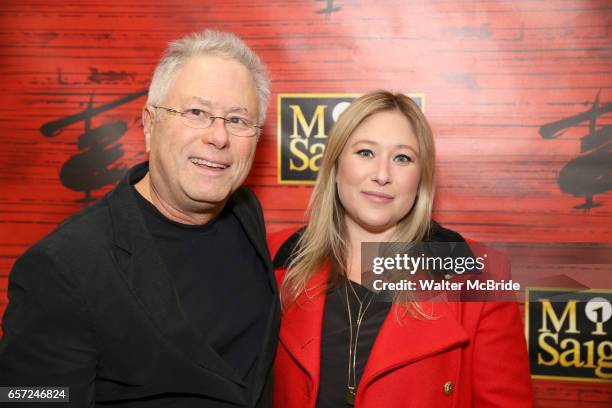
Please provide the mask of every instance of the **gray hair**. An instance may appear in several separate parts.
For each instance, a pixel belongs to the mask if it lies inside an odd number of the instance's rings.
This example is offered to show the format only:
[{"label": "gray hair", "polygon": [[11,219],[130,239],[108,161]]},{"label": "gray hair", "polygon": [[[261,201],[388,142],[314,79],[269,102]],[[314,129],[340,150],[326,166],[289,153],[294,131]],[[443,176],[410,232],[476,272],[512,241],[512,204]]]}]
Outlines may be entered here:
[{"label": "gray hair", "polygon": [[154,72],[149,88],[147,104],[152,105],[161,105],[166,96],[176,70],[187,62],[190,57],[201,55],[212,55],[235,60],[245,66],[251,74],[254,81],[258,97],[259,113],[258,123],[263,124],[265,117],[270,93],[267,69],[258,56],[239,38],[231,33],[208,29],[202,32],[195,32],[169,44]]}]

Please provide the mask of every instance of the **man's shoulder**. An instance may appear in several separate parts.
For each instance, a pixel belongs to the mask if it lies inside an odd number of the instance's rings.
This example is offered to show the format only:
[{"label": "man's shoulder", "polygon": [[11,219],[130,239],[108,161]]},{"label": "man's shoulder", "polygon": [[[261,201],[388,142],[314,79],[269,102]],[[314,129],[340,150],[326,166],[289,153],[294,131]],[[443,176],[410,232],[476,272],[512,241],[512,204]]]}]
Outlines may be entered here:
[{"label": "man's shoulder", "polygon": [[232,194],[231,199],[234,203],[238,203],[243,204],[249,206],[253,206],[257,208],[261,208],[260,202],[257,197],[251,189],[245,186],[241,186]]},{"label": "man's shoulder", "polygon": [[112,224],[109,203],[109,195],[106,195],[97,202],[81,210],[62,221],[56,228],[33,245],[23,256],[41,253],[63,257],[77,258],[82,255],[102,250],[112,238]]},{"label": "man's shoulder", "polygon": [[244,221],[248,220],[254,222],[262,227],[264,223],[263,218],[263,211],[260,203],[254,192],[247,187],[242,186],[233,193],[228,203],[229,208],[238,215],[244,217],[239,217]]}]

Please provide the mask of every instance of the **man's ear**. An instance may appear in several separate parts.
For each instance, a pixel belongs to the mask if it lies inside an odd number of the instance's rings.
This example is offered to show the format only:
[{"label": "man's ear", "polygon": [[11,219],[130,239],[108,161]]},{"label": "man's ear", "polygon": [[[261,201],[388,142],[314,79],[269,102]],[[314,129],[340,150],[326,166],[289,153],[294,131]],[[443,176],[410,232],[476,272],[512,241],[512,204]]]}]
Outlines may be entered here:
[{"label": "man's ear", "polygon": [[151,152],[150,151],[151,141],[151,135],[153,130],[155,119],[155,109],[149,105],[145,105],[142,112],[142,122],[144,131],[145,141],[145,148],[147,153]]}]

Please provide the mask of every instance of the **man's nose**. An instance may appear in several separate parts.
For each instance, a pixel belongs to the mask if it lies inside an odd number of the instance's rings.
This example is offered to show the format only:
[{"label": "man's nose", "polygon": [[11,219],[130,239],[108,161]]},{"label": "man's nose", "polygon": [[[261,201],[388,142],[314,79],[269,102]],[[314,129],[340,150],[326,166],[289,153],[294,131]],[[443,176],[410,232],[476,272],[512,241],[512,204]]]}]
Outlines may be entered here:
[{"label": "man's nose", "polygon": [[230,136],[225,126],[226,122],[223,118],[215,117],[212,124],[208,128],[204,130],[203,139],[203,143],[208,143],[214,145],[218,149],[222,149],[226,147],[229,143]]}]

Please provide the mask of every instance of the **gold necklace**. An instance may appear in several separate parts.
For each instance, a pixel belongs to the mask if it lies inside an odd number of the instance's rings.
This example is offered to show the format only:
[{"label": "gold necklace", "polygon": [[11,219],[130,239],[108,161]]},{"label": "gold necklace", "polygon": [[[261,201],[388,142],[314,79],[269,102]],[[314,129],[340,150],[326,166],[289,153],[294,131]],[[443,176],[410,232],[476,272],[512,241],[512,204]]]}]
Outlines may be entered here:
[{"label": "gold necklace", "polygon": [[360,300],[350,281],[346,281],[346,285],[350,286],[359,304],[359,307],[355,323],[356,327],[355,340],[353,344],[353,324],[347,286],[345,286],[345,291],[347,304],[347,308],[349,320],[349,350],[348,357],[347,390],[345,400],[349,405],[354,406],[357,391],[356,368],[356,362],[357,348],[361,324],[366,313],[374,297],[373,293],[365,307],[363,307],[363,301]]}]

